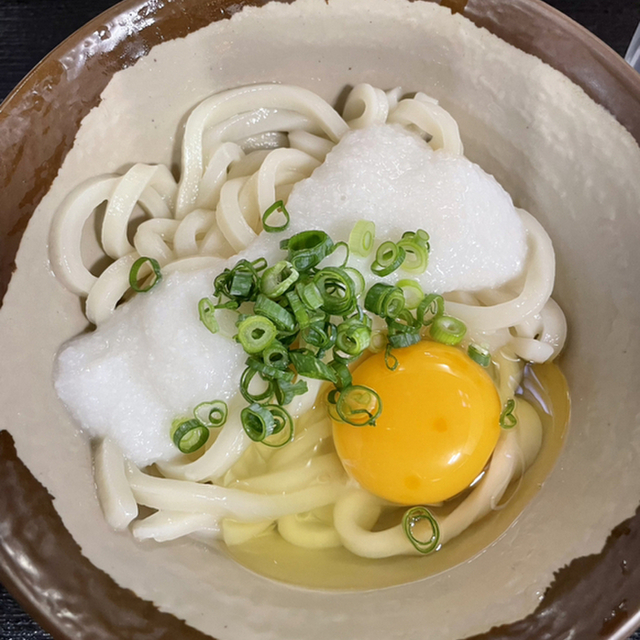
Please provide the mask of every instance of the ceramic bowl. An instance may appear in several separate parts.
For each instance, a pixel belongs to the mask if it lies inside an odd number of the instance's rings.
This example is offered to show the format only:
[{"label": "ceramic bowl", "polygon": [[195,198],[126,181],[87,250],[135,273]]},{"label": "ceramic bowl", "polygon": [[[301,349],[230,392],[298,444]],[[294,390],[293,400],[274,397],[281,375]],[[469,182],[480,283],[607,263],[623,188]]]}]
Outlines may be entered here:
[{"label": "ceramic bowl", "polygon": [[[510,638],[625,638],[640,622],[640,478],[636,469],[640,451],[640,304],[636,283],[640,268],[640,78],[614,52],[576,24],[538,0],[416,0],[298,0],[292,3],[258,0],[126,0],[86,25],[47,57],[0,107],[0,297],[0,406],[0,474],[0,579],[44,628],[58,638],[278,639],[355,638],[505,639]],[[499,538],[455,567],[428,578],[383,589],[362,588],[346,592],[296,588],[252,574],[227,556],[190,543],[136,544],[129,534],[111,532],[104,522],[95,497],[89,445],[58,403],[51,385],[52,356],[63,341],[87,327],[78,300],[58,286],[48,266],[46,239],[52,213],[70,180],[119,169],[127,162],[171,162],[182,115],[208,94],[229,87],[270,80],[308,87],[335,103],[347,86],[362,82],[426,92],[439,99],[459,122],[466,154],[498,179],[517,203],[539,218],[553,239],[557,258],[556,298],[567,314],[570,338],[560,363],[568,379],[573,405],[571,424],[559,461],[516,522],[508,522]],[[78,154],[73,145],[82,122],[90,153]]]}]

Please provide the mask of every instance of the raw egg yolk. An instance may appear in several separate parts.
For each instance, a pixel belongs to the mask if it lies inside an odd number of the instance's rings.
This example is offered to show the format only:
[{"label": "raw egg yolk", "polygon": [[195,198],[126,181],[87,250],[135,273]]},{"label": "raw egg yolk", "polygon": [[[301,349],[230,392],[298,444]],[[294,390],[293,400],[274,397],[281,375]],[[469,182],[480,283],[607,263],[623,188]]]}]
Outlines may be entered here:
[{"label": "raw egg yolk", "polygon": [[375,426],[358,427],[334,421],[333,432],[337,452],[346,470],[363,488],[384,499],[404,505],[429,504],[447,500],[467,488],[482,471],[495,447],[499,436],[500,400],[494,384],[486,371],[459,349],[428,341],[394,351],[399,363],[395,371],[388,370],[383,353],[372,356],[359,365],[353,373],[353,384],[366,386],[378,392],[382,402],[382,412]]}]

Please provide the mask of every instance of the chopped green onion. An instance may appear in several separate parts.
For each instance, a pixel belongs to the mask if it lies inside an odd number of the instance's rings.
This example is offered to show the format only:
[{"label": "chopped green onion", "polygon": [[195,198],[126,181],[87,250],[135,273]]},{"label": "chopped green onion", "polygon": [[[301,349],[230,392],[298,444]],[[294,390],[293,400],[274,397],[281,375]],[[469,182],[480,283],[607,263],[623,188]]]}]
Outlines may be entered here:
[{"label": "chopped green onion", "polygon": [[352,376],[350,371],[347,365],[337,360],[333,360],[329,365],[336,373],[338,380],[336,384],[337,389],[343,389],[352,385]]},{"label": "chopped green onion", "polygon": [[401,267],[405,272],[417,275],[424,273],[427,270],[429,254],[425,246],[421,244],[414,238],[404,238],[398,242],[398,246],[404,250],[406,255]]},{"label": "chopped green onion", "polygon": [[211,402],[204,402],[196,406],[194,410],[194,417],[205,426],[213,428],[218,428],[224,425],[226,422],[228,414],[228,407],[225,401],[220,400],[216,400]]},{"label": "chopped green onion", "polygon": [[424,299],[425,295],[421,287],[417,281],[409,279],[403,279],[398,282],[396,286],[402,289],[405,299],[405,307],[410,310],[417,309],[420,302]]},{"label": "chopped green onion", "polygon": [[323,301],[321,307],[322,310],[331,315],[345,316],[353,311],[356,305],[356,298],[354,290],[354,282],[344,269],[339,267],[325,267],[316,273],[314,277],[314,282],[318,288]]},{"label": "chopped green onion", "polygon": [[374,391],[366,386],[358,385],[352,385],[345,388],[341,391],[336,403],[336,410],[338,415],[342,421],[348,424],[359,427],[368,425],[375,426],[376,422],[382,411],[382,402],[379,395]]},{"label": "chopped green onion", "polygon": [[328,255],[330,254],[333,248],[333,242],[329,236],[324,232],[320,230],[312,230],[299,233],[285,241],[281,242],[280,247],[288,251],[288,260],[299,273],[303,273],[316,266]]},{"label": "chopped green onion", "polygon": [[338,325],[335,347],[340,351],[352,356],[360,355],[370,344],[371,336],[371,329],[363,322],[355,318],[352,318]]},{"label": "chopped green onion", "polygon": [[264,408],[269,410],[275,422],[275,426],[271,434],[262,440],[262,443],[267,446],[277,448],[284,446],[292,440],[294,436],[294,426],[293,421],[289,413],[279,405],[264,405]]},{"label": "chopped green onion", "polygon": [[339,266],[341,268],[345,268],[348,262],[350,253],[350,249],[348,244],[342,241],[335,243],[330,253],[333,254],[340,248],[345,248],[345,257],[343,261]]},{"label": "chopped green onion", "polygon": [[[416,506],[408,510],[404,515],[402,521],[402,526],[405,534],[413,546],[422,554],[428,554],[434,551],[439,547],[440,541],[440,528],[435,518],[427,508],[422,506]],[[431,537],[427,540],[423,540],[416,537],[414,533],[414,527],[423,520],[429,521],[431,531]]]},{"label": "chopped green onion", "polygon": [[184,454],[189,454],[194,452],[201,448],[207,441],[210,433],[208,428],[196,419],[191,419],[182,421],[176,421],[173,426],[171,432],[172,439],[177,448]]},{"label": "chopped green onion", "polygon": [[240,343],[248,354],[257,354],[263,351],[276,337],[277,332],[275,324],[268,318],[258,315],[248,317],[239,325],[237,338]]},{"label": "chopped green onion", "polygon": [[[129,273],[129,284],[134,291],[138,293],[144,293],[149,291],[162,281],[162,274],[158,261],[149,257],[139,257],[133,264]],[[152,282],[145,287],[140,287],[138,283],[138,276],[140,269],[148,262],[154,272],[154,278]]]},{"label": "chopped green onion", "polygon": [[405,249],[394,242],[386,241],[380,245],[376,253],[376,257],[371,267],[372,272],[379,277],[383,277],[388,275],[400,267],[404,262],[406,255]]},{"label": "chopped green onion", "polygon": [[392,352],[392,345],[388,343],[385,352],[385,364],[390,371],[395,371],[399,365],[399,362],[397,358]]},{"label": "chopped green onion", "polygon": [[247,367],[242,374],[240,381],[240,391],[243,397],[250,403],[259,402],[270,399],[274,394],[274,392],[276,381],[272,380],[265,380],[261,378],[266,385],[264,390],[257,393],[250,391],[250,386],[254,377],[258,372],[256,369]]},{"label": "chopped green onion", "polygon": [[269,409],[265,406],[254,403],[244,408],[241,412],[241,421],[244,431],[250,439],[257,442],[261,442],[273,434],[276,427],[276,422],[273,415]]},{"label": "chopped green onion", "polygon": [[391,348],[404,348],[416,344],[421,341],[421,336],[418,328],[393,321],[389,323],[388,342]]},{"label": "chopped green onion", "polygon": [[518,421],[516,416],[513,413],[515,409],[516,405],[514,398],[510,398],[505,404],[502,412],[500,416],[500,424],[501,428],[508,430],[514,428],[517,424]]},{"label": "chopped green onion", "polygon": [[267,267],[268,263],[266,259],[267,258],[261,257],[251,262],[251,264],[256,271],[260,271],[263,270]]},{"label": "chopped green onion", "polygon": [[416,314],[417,320],[425,326],[429,326],[433,322],[435,318],[442,316],[444,313],[444,300],[442,296],[438,294],[430,294],[422,299],[417,308]]},{"label": "chopped green onion", "polygon": [[327,322],[316,322],[302,330],[301,335],[304,341],[313,346],[326,351],[334,346],[336,338],[336,326]]},{"label": "chopped green onion", "polygon": [[468,348],[468,356],[475,362],[481,366],[486,368],[490,365],[491,361],[491,354],[489,350],[485,347],[474,343],[471,343]]},{"label": "chopped green onion", "polygon": [[366,285],[364,277],[357,269],[350,267],[344,267],[344,270],[351,279],[354,284],[354,293],[357,298],[363,293]]},{"label": "chopped green onion", "polygon": [[466,327],[464,323],[458,319],[446,315],[436,316],[430,327],[430,334],[433,339],[443,344],[453,346],[459,344],[466,334]]},{"label": "chopped green onion", "polygon": [[277,340],[275,340],[265,348],[262,355],[264,363],[275,368],[285,370],[288,366],[290,361],[288,349],[283,344]]},{"label": "chopped green onion", "polygon": [[211,333],[217,333],[219,326],[215,316],[215,308],[212,302],[207,298],[202,298],[198,304],[199,319]]},{"label": "chopped green onion", "polygon": [[312,320],[307,309],[296,292],[294,291],[289,291],[286,295],[287,300],[292,310],[298,325],[301,330],[307,327],[311,324]]},{"label": "chopped green onion", "polygon": [[400,288],[383,283],[376,283],[370,288],[365,297],[365,309],[384,318],[396,318],[404,308],[405,302],[404,294]]},{"label": "chopped green onion", "polygon": [[309,308],[315,310],[321,307],[323,300],[318,288],[314,282],[302,283],[296,283],[296,292],[304,304]]},{"label": "chopped green onion", "polygon": [[286,405],[290,403],[296,395],[303,395],[308,392],[308,387],[307,382],[303,380],[298,380],[295,384],[286,380],[275,380],[274,383],[275,394],[277,402],[281,405]]},{"label": "chopped green onion", "polygon": [[[264,231],[271,233],[284,231],[288,228],[290,221],[290,216],[282,200],[276,202],[267,209],[263,215],[262,222]],[[276,212],[280,212],[284,217],[285,221],[282,225],[274,226],[267,224],[267,220]]]},{"label": "chopped green onion", "polygon": [[349,246],[352,252],[363,257],[369,256],[373,248],[375,236],[375,223],[367,220],[359,220],[354,226],[349,237]]},{"label": "chopped green onion", "polygon": [[288,261],[283,260],[270,267],[265,269],[261,277],[260,286],[262,293],[270,298],[276,298],[282,295],[298,280],[299,274]]},{"label": "chopped green onion", "polygon": [[251,357],[246,360],[245,364],[250,368],[258,372],[264,380],[283,379],[292,382],[296,375],[290,369],[280,369],[264,363],[264,362],[254,357]]},{"label": "chopped green onion", "polygon": [[[219,298],[224,295],[237,305],[243,302],[256,300],[255,299],[259,291],[259,282],[260,278],[258,270],[254,264],[246,260],[242,259],[231,269],[226,269],[214,279],[214,295]],[[221,305],[217,305],[219,309]]]},{"label": "chopped green onion", "polygon": [[423,229],[418,229],[416,232],[410,231],[403,232],[402,239],[408,239],[413,241],[420,245],[425,247],[427,251],[430,251],[430,246],[429,242],[430,238],[429,234]]},{"label": "chopped green onion", "polygon": [[295,319],[292,314],[279,304],[261,293],[256,298],[254,309],[254,313],[267,319],[280,331],[290,332],[295,330],[296,326]]},{"label": "chopped green onion", "polygon": [[329,381],[335,384],[338,382],[338,377],[333,369],[310,353],[295,350],[290,352],[290,358],[298,374],[305,377]]}]

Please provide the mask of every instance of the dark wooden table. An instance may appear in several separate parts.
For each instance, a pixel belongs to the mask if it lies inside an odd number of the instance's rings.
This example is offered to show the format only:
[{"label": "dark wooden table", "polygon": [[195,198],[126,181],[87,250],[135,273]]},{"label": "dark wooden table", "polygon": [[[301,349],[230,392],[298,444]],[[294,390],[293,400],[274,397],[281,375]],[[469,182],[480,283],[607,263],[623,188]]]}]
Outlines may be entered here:
[{"label": "dark wooden table", "polygon": [[[13,88],[49,51],[86,22],[114,4],[114,0],[0,0],[0,100],[4,99]],[[546,0],[552,5],[587,28],[623,56],[640,19],[640,0]],[[0,640],[50,640],[51,636],[39,628],[0,585]],[[633,640],[640,640],[640,631],[633,635]],[[594,640],[598,633],[594,630]]]}]

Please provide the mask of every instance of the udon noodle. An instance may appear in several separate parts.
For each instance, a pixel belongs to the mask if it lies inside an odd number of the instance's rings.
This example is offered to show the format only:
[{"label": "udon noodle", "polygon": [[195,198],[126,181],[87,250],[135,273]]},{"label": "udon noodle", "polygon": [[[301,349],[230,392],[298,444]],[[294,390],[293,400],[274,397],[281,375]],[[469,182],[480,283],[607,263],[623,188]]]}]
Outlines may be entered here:
[{"label": "udon noodle", "polygon": [[[278,200],[286,202],[295,184],[309,177],[347,132],[385,123],[399,125],[423,137],[433,149],[456,155],[464,153],[456,122],[437,102],[422,93],[406,99],[398,88],[387,92],[362,83],[351,90],[341,115],[319,96],[303,88],[265,83],[217,93],[197,106],[188,117],[183,136],[179,182],[167,167],[135,164],[123,175],[100,176],[75,188],[56,213],[50,235],[50,259],[55,273],[69,290],[86,299],[86,316],[98,328],[110,319],[129,291],[131,266],[142,256],[156,259],[164,274],[206,268],[249,247],[261,231],[262,213]],[[332,444],[332,423],[325,407],[321,381],[309,380],[309,393],[293,400],[297,435],[282,449],[271,449],[248,439],[240,420],[241,398],[230,401],[228,422],[202,451],[140,469],[127,459],[114,440],[105,437],[95,450],[95,475],[101,504],[109,524],[116,529],[130,528],[137,539],[163,541],[189,536],[208,541],[222,539],[229,545],[240,544],[275,528],[286,541],[301,547],[318,549],[342,546],[361,557],[376,558],[419,553],[400,523],[380,528],[381,516],[399,508],[361,488],[347,476]],[[527,233],[528,255],[522,280],[494,290],[446,292],[447,313],[466,322],[469,337],[490,346],[493,361],[489,369],[503,404],[516,395],[517,427],[502,431],[489,463],[453,510],[430,505],[440,531],[439,544],[443,545],[496,508],[510,484],[519,479],[535,459],[544,436],[537,411],[518,392],[526,362],[541,363],[553,360],[563,347],[566,333],[564,314],[551,298],[555,273],[554,251],[547,233],[531,215],[519,209]],[[106,202],[100,233],[101,248],[112,263],[96,277],[85,264],[82,252],[83,228],[93,213]],[[146,215],[129,241],[130,227],[141,211]],[[155,511],[140,518],[139,505]]]}]

